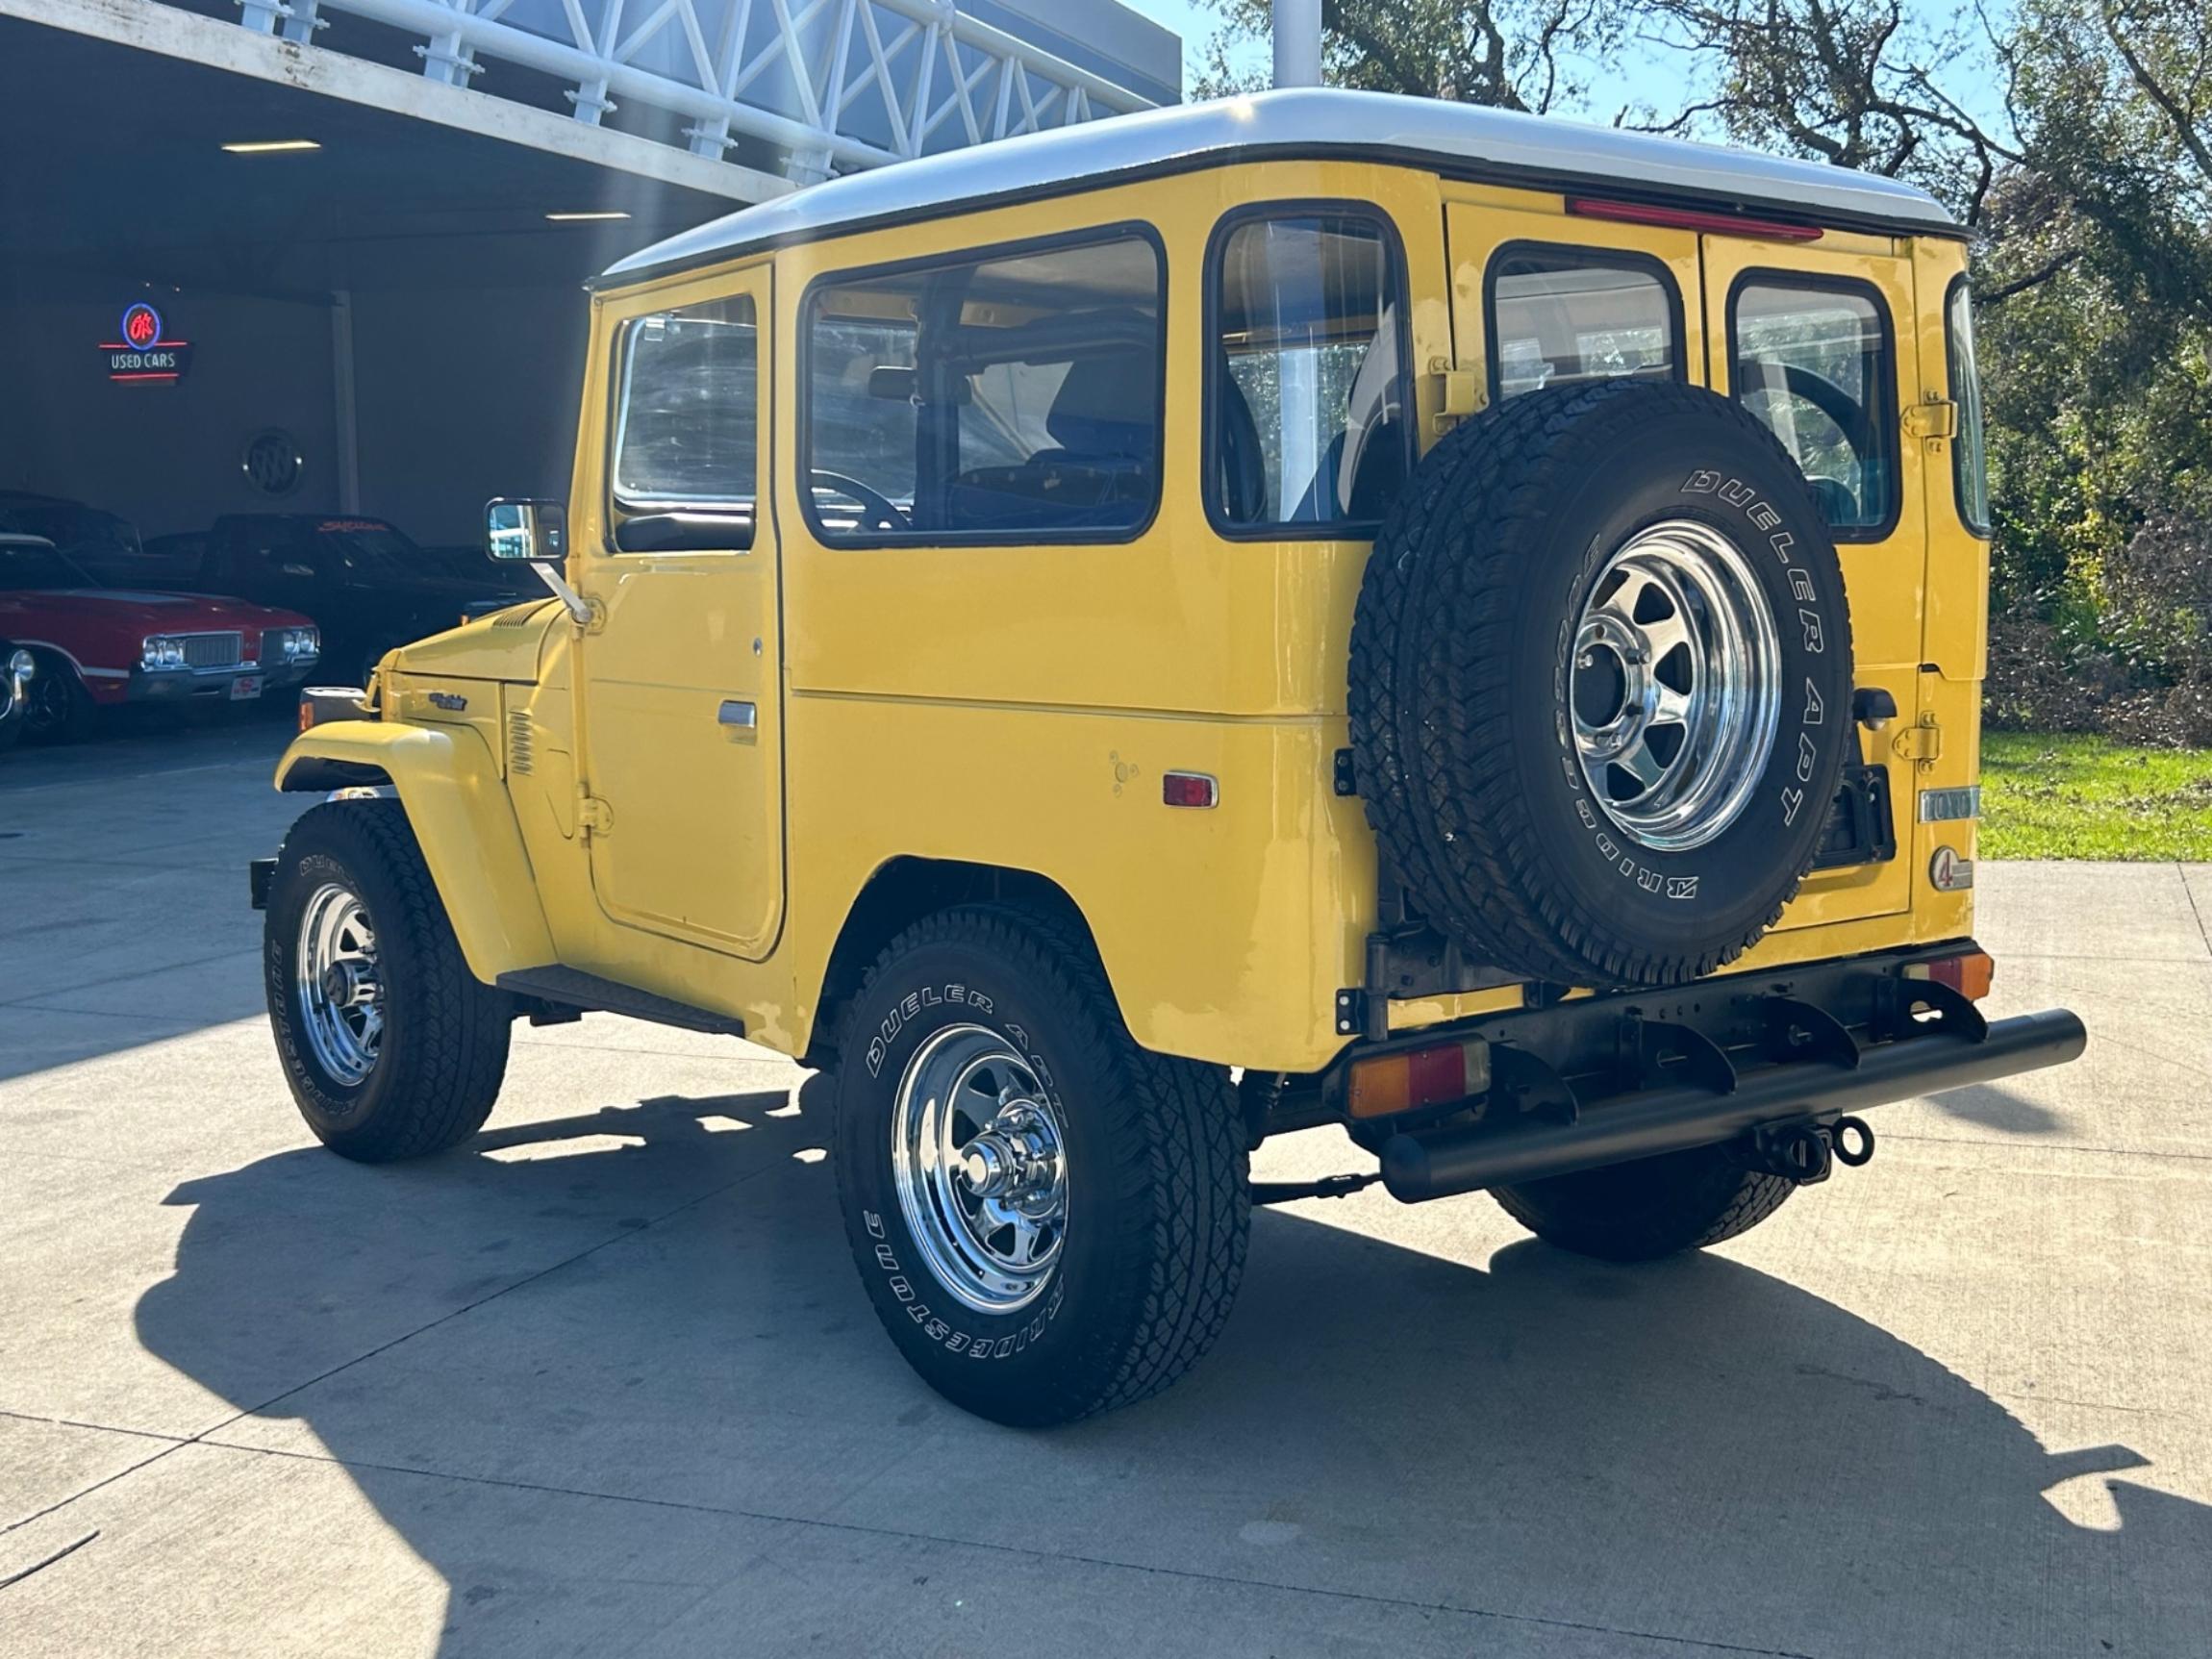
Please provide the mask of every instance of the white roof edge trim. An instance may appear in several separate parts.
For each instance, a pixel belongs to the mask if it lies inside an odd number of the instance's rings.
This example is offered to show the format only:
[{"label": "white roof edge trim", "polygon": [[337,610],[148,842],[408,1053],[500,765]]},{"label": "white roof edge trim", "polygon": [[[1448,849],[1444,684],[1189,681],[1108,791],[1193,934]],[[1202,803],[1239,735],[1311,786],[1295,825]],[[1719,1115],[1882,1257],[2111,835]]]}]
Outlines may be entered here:
[{"label": "white roof edge trim", "polygon": [[1298,88],[1146,111],[974,146],[842,177],[720,218],[643,249],[609,268],[609,278],[702,260],[748,245],[820,237],[847,225],[952,208],[965,201],[1112,182],[1116,174],[1202,160],[1210,154],[1252,147],[1360,147],[1607,186],[1766,204],[1808,217],[1878,220],[1957,235],[1961,227],[1932,195],[1897,180],[1815,163],[1486,108],[1398,95],[1327,88]]}]

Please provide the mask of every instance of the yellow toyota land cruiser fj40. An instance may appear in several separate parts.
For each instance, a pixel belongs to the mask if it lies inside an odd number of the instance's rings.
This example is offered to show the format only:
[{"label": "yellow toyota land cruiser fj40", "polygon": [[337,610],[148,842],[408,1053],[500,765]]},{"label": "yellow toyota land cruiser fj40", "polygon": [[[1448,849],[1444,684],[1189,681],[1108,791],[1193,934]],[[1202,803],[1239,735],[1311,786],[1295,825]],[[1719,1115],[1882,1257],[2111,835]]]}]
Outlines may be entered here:
[{"label": "yellow toyota land cruiser fj40", "polygon": [[[536,561],[555,594],[390,654],[364,691],[312,694],[277,787],[328,794],[254,870],[278,1051],[307,1123],[339,1153],[374,1162],[434,1153],[472,1135],[498,1095],[513,1023],[603,1010],[751,1039],[823,1069],[839,1196],[865,1289],[908,1362],[954,1402],[1009,1423],[1052,1423],[1149,1395],[1188,1370],[1220,1329],[1239,1283],[1251,1204],[1383,1184],[1408,1202],[1488,1189],[1519,1221],[1565,1248],[1628,1261],[1726,1240],[1873,1144],[1858,1109],[2073,1058],[2085,1035],[2066,1012],[1984,1021],[1991,964],[1970,938],[1989,547],[1962,232],[1927,195],[1879,177],[1470,108],[1328,90],[1160,111],[968,149],[823,184],[684,234],[623,262],[597,285],[570,496],[490,505],[491,555]],[[1252,1188],[1246,1154],[1270,1133],[1338,1123],[1380,1168],[1311,1185]]]}]

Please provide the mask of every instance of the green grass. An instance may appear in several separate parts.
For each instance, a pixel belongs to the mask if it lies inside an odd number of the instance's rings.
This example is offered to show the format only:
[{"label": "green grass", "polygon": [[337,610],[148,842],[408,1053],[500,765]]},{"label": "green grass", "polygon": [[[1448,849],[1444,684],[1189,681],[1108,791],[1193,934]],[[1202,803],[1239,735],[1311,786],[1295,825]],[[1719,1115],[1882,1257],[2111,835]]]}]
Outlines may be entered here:
[{"label": "green grass", "polygon": [[1983,815],[1978,841],[1980,856],[1993,859],[2088,859],[2212,861],[2212,751],[2135,748],[2092,736],[1988,732],[1983,738]]}]

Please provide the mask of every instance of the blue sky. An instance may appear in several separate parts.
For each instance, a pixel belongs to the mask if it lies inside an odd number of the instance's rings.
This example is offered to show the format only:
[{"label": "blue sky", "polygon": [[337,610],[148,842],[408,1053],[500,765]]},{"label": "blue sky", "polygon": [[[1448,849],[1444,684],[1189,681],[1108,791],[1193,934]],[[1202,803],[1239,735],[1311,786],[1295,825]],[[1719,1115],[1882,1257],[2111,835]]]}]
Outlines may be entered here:
[{"label": "blue sky", "polygon": [[[1565,110],[1559,113],[1610,119],[1621,102],[1645,103],[1672,110],[1682,99],[1682,61],[1678,56],[1632,44],[1624,49],[1617,70],[1604,80],[1606,108],[1584,111]],[[1205,45],[1219,26],[1215,13],[1200,0],[1120,0],[1134,10],[1177,32],[1183,39],[1186,83],[1201,69]],[[1997,115],[1995,90],[1984,77],[1962,76],[1954,91],[1971,108],[1985,105],[1975,112],[1986,122]],[[1268,61],[1264,42],[1251,53],[1252,65],[1263,68]],[[2000,20],[2010,10],[2004,0],[1989,8]],[[1928,13],[1939,11],[1933,0],[1923,0]],[[1947,1],[1939,9],[1947,15],[1953,8]]]}]

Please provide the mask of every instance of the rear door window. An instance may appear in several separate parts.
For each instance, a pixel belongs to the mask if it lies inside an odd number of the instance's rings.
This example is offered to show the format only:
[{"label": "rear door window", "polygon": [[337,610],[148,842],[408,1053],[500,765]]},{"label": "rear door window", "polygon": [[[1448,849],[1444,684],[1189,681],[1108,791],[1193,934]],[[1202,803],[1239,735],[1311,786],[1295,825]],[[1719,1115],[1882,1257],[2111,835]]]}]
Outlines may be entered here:
[{"label": "rear door window", "polygon": [[1660,263],[1615,251],[1521,243],[1499,249],[1485,276],[1493,401],[1546,388],[1628,377],[1681,378],[1681,301],[1671,275]]},{"label": "rear door window", "polygon": [[1838,540],[1879,540],[1895,521],[1898,510],[1896,372],[1887,312],[1876,290],[1857,284],[1772,273],[1742,279],[1730,298],[1728,324],[1732,395],[1766,425],[1796,459]]}]

